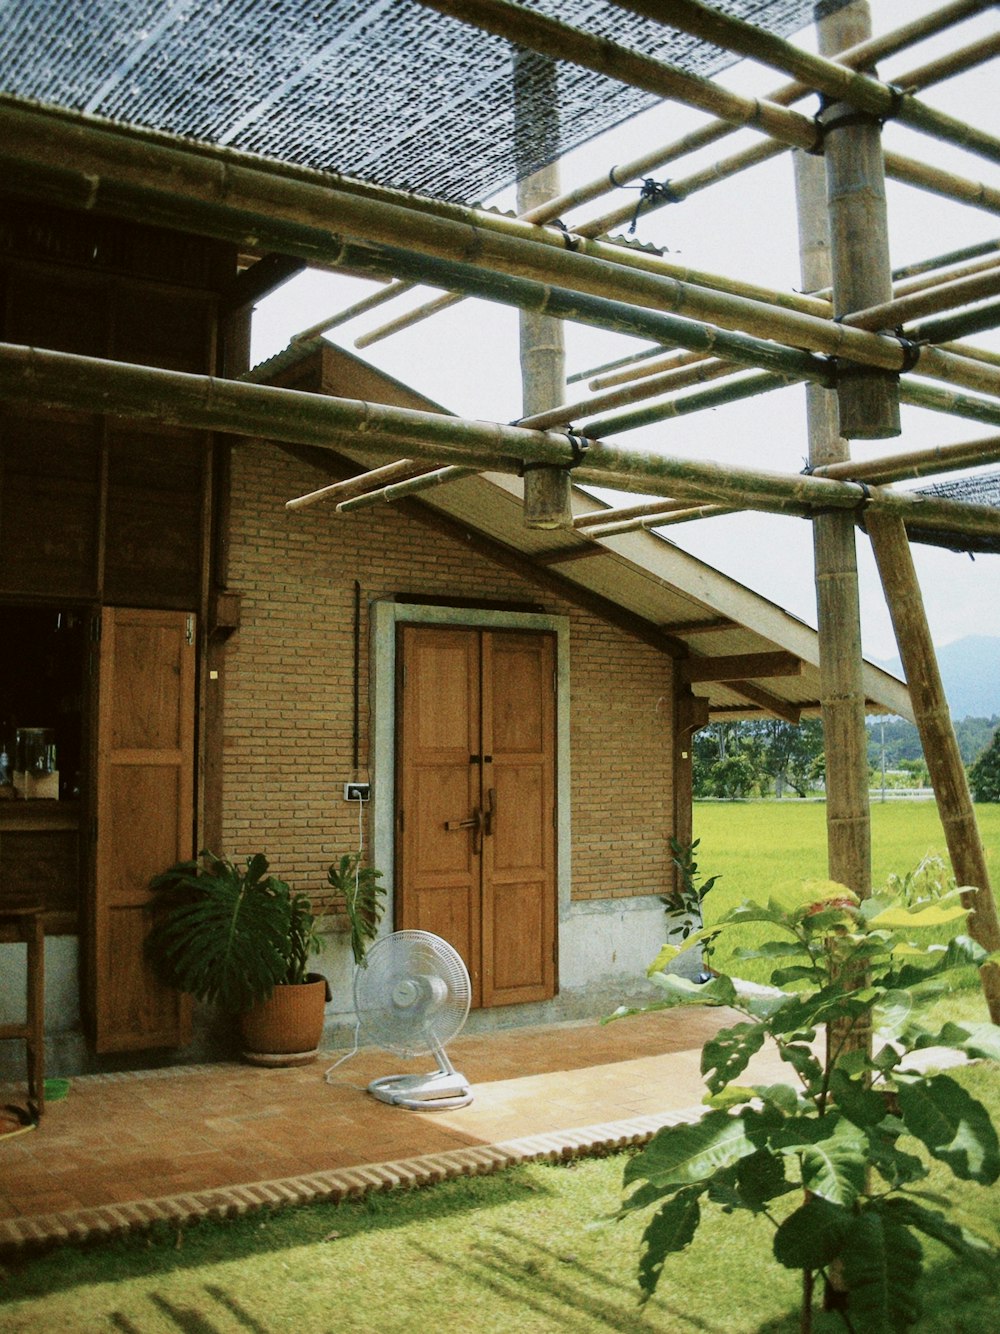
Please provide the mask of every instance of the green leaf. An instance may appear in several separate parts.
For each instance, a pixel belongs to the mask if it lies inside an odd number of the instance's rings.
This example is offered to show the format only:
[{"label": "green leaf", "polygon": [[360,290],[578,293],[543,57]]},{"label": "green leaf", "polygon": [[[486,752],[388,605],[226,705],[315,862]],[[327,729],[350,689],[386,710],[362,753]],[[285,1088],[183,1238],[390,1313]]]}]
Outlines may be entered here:
[{"label": "green leaf", "polygon": [[839,1255],[845,1242],[851,1221],[848,1211],[823,1199],[813,1197],[808,1199],[784,1220],[776,1231],[773,1241],[773,1252],[777,1261],[786,1268],[814,1271],[825,1267]]},{"label": "green leaf", "polygon": [[887,1038],[894,1037],[901,1033],[912,1017],[916,1007],[912,993],[908,990],[894,989],[884,992],[872,1009],[872,1021],[875,1031]]},{"label": "green leaf", "polygon": [[646,1178],[658,1187],[681,1186],[706,1182],[717,1172],[755,1151],[757,1147],[749,1137],[742,1119],[720,1111],[712,1111],[698,1122],[665,1127],[658,1131],[643,1152],[628,1162],[624,1174],[625,1184]]},{"label": "green leaf", "polygon": [[898,1097],[901,1115],[908,1131],[923,1142],[933,1156],[948,1164],[959,1178],[992,1185],[1000,1176],[1000,1145],[987,1110],[950,1076],[938,1075],[899,1082]]},{"label": "green leaf", "polygon": [[869,1132],[868,1160],[891,1187],[897,1188],[925,1178],[928,1174],[928,1169],[922,1159],[899,1149],[896,1144],[897,1135],[874,1130]]},{"label": "green leaf", "polygon": [[824,1076],[823,1067],[810,1048],[803,1043],[783,1043],[780,1048],[780,1057],[794,1068],[810,1092],[815,1093],[821,1088]]},{"label": "green leaf", "polygon": [[915,1049],[930,1046],[943,1046],[964,1051],[972,1058],[1000,1060],[1000,1026],[987,1022],[970,1026],[947,1022],[937,1034],[921,1033],[912,1044]]},{"label": "green leaf", "polygon": [[884,1217],[877,1205],[863,1211],[852,1222],[842,1254],[844,1279],[849,1292],[849,1311],[852,1327],[860,1334],[886,1334],[890,1331],[902,1332],[912,1327],[919,1317],[919,1308],[915,1296],[922,1268],[922,1249],[907,1228],[891,1217]]},{"label": "green leaf", "polygon": [[884,1216],[900,1224],[919,1230],[926,1236],[943,1244],[959,1258],[978,1267],[988,1267],[991,1271],[998,1256],[997,1250],[987,1241],[963,1226],[955,1223],[938,1211],[927,1209],[911,1197],[896,1197],[880,1202],[880,1209]]},{"label": "green leaf", "polygon": [[853,1219],[845,1236],[842,1254],[844,1282],[849,1292],[849,1310],[852,1328],[859,1334],[888,1334],[892,1328],[889,1318],[889,1258],[886,1252],[886,1242],[881,1218],[873,1212],[866,1212]]},{"label": "green leaf", "polygon": [[810,957],[809,952],[803,944],[797,939],[768,941],[755,948],[740,947],[732,951],[732,957],[742,960],[769,959],[791,957]]},{"label": "green leaf", "polygon": [[831,1073],[829,1085],[830,1092],[838,1108],[851,1122],[860,1127],[873,1127],[883,1120],[886,1114],[886,1104],[880,1094],[865,1087],[863,1079],[851,1079],[839,1065]]},{"label": "green leaf", "polygon": [[761,1211],[767,1202],[789,1191],[794,1186],[785,1178],[784,1164],[780,1156],[774,1155],[766,1149],[761,1149],[739,1161],[736,1167],[737,1190],[745,1206],[756,1212]]},{"label": "green leaf", "polygon": [[922,986],[950,971],[980,965],[984,962],[986,954],[982,947],[968,936],[956,934],[943,949],[933,946],[923,952],[923,962],[904,965],[895,976],[894,983],[897,988],[908,989]]},{"label": "green leaf", "polygon": [[804,1188],[828,1202],[850,1208],[862,1193],[865,1185],[866,1141],[850,1122],[842,1121],[838,1127],[838,1132],[826,1139],[802,1146],[800,1150],[802,1182]]},{"label": "green leaf", "polygon": [[691,1188],[679,1192],[656,1212],[643,1234],[639,1265],[639,1281],[644,1303],[655,1292],[666,1256],[683,1250],[692,1240],[700,1221],[699,1189]]},{"label": "green leaf", "polygon": [[899,905],[895,905],[880,912],[868,920],[868,925],[873,928],[909,929],[941,926],[968,915],[966,909],[960,904],[949,905],[940,900],[932,904],[909,908]]},{"label": "green leaf", "polygon": [[729,1085],[717,1093],[706,1093],[702,1099],[703,1105],[716,1109],[725,1110],[751,1102],[758,1095],[754,1087],[735,1085]]},{"label": "green leaf", "polygon": [[789,1084],[781,1083],[776,1083],[768,1086],[754,1086],[754,1092],[765,1104],[775,1108],[782,1113],[788,1115],[793,1115],[804,1109],[804,1105],[797,1090]]},{"label": "green leaf", "polygon": [[678,974],[657,972],[649,975],[649,979],[664,993],[664,1000],[675,1005],[703,1005],[710,1006],[731,1005],[736,998],[736,992],[730,979],[723,975],[713,977],[709,983],[698,983]]},{"label": "green leaf", "polygon": [[850,1208],[864,1189],[867,1138],[860,1129],[837,1113],[829,1113],[822,1118],[806,1113],[800,1116],[787,1118],[770,1136],[770,1144],[773,1151],[800,1157],[803,1188],[831,1203]]},{"label": "green leaf", "polygon": [[719,1031],[715,1038],[707,1040],[702,1050],[701,1070],[710,1091],[716,1093],[741,1074],[753,1056],[760,1051],[767,1035],[765,1026],[757,1022],[747,1022]]}]

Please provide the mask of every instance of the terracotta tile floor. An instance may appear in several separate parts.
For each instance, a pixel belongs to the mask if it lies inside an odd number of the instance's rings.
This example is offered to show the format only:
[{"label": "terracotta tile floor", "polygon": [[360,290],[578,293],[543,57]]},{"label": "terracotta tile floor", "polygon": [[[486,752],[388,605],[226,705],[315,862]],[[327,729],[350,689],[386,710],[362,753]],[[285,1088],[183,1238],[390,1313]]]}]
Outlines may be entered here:
[{"label": "terracotta tile floor", "polygon": [[[699,1071],[700,1049],[706,1037],[736,1018],[730,1011],[689,1011],[645,1015],[604,1027],[595,1021],[460,1036],[448,1047],[451,1059],[472,1085],[475,1100],[466,1108],[418,1114],[377,1102],[364,1091],[369,1080],[388,1073],[427,1071],[434,1062],[407,1062],[375,1048],[366,1048],[323,1078],[338,1052],[299,1069],[263,1069],[238,1063],[73,1078],[67,1098],[49,1104],[37,1130],[0,1139],[0,1250],[106,1234],[161,1218],[176,1221],[207,1213],[239,1213],[262,1204],[346,1196],[374,1186],[410,1185],[451,1175],[491,1170],[516,1161],[641,1141],[660,1125],[698,1106],[704,1089]],[[753,1073],[759,1081],[776,1078],[780,1060],[763,1052]],[[0,1087],[0,1104],[24,1096],[23,1087]]]}]

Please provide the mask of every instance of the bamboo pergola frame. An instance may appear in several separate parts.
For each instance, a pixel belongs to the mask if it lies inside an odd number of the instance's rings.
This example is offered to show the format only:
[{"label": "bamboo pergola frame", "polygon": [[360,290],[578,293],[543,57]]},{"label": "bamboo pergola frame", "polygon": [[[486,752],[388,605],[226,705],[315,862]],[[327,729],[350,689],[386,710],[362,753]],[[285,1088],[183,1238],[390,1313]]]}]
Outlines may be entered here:
[{"label": "bamboo pergola frame", "polygon": [[[990,952],[1000,950],[1000,926],[940,683],[907,542],[907,529],[970,541],[1000,539],[1000,511],[893,488],[894,481],[1000,460],[999,436],[854,462],[847,440],[898,435],[901,403],[1000,428],[1000,355],[969,340],[1000,322],[1000,242],[962,248],[892,272],[883,186],[888,177],[992,216],[1000,213],[1000,188],[884,148],[881,128],[888,119],[991,164],[1000,163],[1000,137],[926,104],[919,92],[999,54],[995,33],[910,69],[899,86],[876,77],[872,64],[992,7],[983,0],[958,0],[874,38],[865,0],[855,0],[820,24],[820,55],[726,15],[700,0],[620,0],[616,3],[778,70],[792,80],[767,98],[749,97],[507,0],[419,0],[428,7],[500,35],[525,52],[594,70],[707,115],[703,127],[631,161],[613,175],[567,191],[522,195],[518,218],[392,189],[0,96],[0,161],[7,189],[61,205],[184,230],[380,282],[379,291],[298,335],[306,342],[418,285],[439,287],[444,295],[367,336],[370,343],[468,295],[518,308],[542,356],[546,327],[568,320],[647,340],[655,347],[598,373],[590,395],[565,403],[550,368],[537,380],[519,423],[502,425],[7,345],[0,346],[0,397],[56,408],[109,412],[330,450],[346,440],[384,462],[356,476],[287,501],[290,511],[329,501],[343,514],[446,486],[484,471],[523,475],[527,466],[552,488],[538,526],[570,528],[576,545],[597,560],[613,535],[745,510],[805,517],[813,524],[825,725],[830,749],[828,820],[831,873],[864,895],[871,889],[854,539],[859,524],[871,535],[908,676],[922,678],[913,698],[956,871],[979,891],[969,902],[972,930]],[[803,292],[793,292],[681,266],[660,254],[605,238],[633,209],[615,209],[567,231],[553,222],[623,183],[711,145],[737,129],[755,131],[761,141],[674,183],[664,194],[671,204],[791,150],[799,187]],[[800,383],[808,395],[809,466],[804,474],[709,463],[664,449],[627,448],[616,441],[623,433]],[[574,518],[566,499],[572,481],[643,495],[643,502]],[[1000,966],[987,965],[982,976],[993,1019],[1000,1022]],[[794,108],[808,92],[825,99],[816,119]]]}]

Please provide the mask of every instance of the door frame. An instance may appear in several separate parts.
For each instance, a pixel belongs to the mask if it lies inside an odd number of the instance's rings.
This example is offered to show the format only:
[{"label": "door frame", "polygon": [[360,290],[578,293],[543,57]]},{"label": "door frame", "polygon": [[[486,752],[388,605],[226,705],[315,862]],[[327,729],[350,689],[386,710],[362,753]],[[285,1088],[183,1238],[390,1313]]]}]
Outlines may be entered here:
[{"label": "door frame", "polygon": [[556,694],[556,864],[557,926],[569,916],[571,892],[570,674],[569,668],[570,618],[565,616],[382,601],[375,601],[370,608],[370,695],[372,707],[371,764],[372,797],[371,820],[373,864],[383,870],[388,886],[381,935],[390,932],[395,918],[395,897],[392,882],[395,865],[396,666],[398,624],[404,623],[453,627],[549,632],[555,635],[557,687]]}]

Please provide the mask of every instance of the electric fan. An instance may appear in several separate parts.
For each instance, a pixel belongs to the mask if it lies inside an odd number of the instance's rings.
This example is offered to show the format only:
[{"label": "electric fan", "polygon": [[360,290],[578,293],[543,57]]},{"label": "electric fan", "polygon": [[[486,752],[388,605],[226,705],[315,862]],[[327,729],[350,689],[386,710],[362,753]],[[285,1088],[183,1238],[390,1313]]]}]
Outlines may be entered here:
[{"label": "electric fan", "polygon": [[354,984],[355,1007],[361,1028],[374,1043],[408,1059],[428,1054],[435,1056],[439,1069],[426,1075],[397,1075],[378,1078],[368,1085],[368,1091],[381,1101],[413,1110],[443,1110],[464,1106],[472,1101],[472,1093],[464,1076],[455,1071],[443,1048],[461,1030],[469,1011],[471,992],[469,974],[459,954],[448,942],[430,932],[404,929],[376,941],[367,953],[367,966],[356,969]]}]

